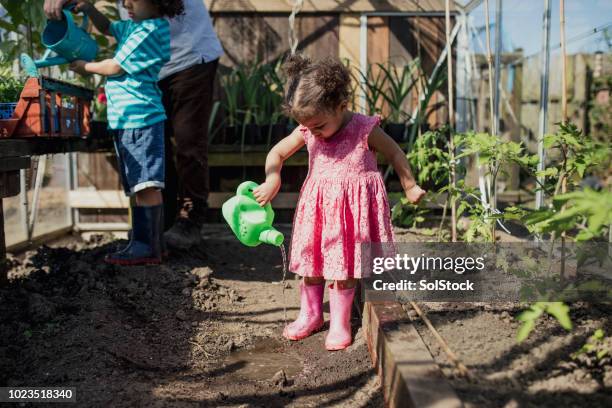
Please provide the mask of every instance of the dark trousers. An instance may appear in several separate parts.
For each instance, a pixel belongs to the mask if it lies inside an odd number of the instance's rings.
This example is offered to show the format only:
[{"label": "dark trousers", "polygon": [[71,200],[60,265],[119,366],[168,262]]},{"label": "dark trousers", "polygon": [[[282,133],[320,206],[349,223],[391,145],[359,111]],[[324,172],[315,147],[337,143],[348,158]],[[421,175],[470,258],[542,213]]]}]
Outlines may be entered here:
[{"label": "dark trousers", "polygon": [[217,60],[196,65],[174,74],[160,81],[159,86],[162,92],[163,102],[168,118],[165,128],[165,188],[163,192],[165,210],[166,230],[172,225],[177,216],[186,217],[199,224],[203,223],[205,217],[209,190],[208,147],[208,124],[213,102],[213,88],[218,62]]}]

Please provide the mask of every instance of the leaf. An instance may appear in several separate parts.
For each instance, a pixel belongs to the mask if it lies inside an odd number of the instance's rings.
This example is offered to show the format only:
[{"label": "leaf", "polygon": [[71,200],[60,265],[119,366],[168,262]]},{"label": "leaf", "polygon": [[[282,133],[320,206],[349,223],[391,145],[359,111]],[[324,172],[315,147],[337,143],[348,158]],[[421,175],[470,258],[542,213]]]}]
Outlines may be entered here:
[{"label": "leaf", "polygon": [[517,332],[516,339],[518,343],[521,343],[528,338],[529,335],[533,329],[535,325],[535,321],[531,320],[528,320],[523,323]]},{"label": "leaf", "polygon": [[547,305],[546,312],[555,317],[562,327],[569,331],[573,327],[569,313],[569,307],[562,302],[552,302]]},{"label": "leaf", "polygon": [[593,335],[592,338],[596,340],[603,340],[605,336],[604,330],[600,328],[596,330]]},{"label": "leaf", "polygon": [[542,315],[543,311],[542,309],[538,308],[534,305],[530,309],[523,311],[518,317],[517,315],[517,320],[525,322],[531,320],[535,320],[538,318]]},{"label": "leaf", "polygon": [[536,171],[536,176],[543,177],[553,177],[557,175],[558,173],[558,169],[554,167],[549,167],[542,171]]}]

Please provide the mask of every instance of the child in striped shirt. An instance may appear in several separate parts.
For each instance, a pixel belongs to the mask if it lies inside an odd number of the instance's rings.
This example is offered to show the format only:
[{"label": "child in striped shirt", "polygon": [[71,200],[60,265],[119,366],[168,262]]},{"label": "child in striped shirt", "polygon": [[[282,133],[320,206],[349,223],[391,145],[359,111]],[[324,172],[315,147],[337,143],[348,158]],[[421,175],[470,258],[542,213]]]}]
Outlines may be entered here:
[{"label": "child in striped shirt", "polygon": [[164,17],[173,17],[183,13],[183,0],[122,0],[131,20],[111,22],[88,1],[78,0],[74,10],[86,13],[99,31],[115,38],[118,43],[114,58],[96,62],[74,61],[70,67],[73,71],[83,74],[99,74],[107,77],[105,89],[108,102],[108,126],[113,131],[123,187],[127,195],[135,195],[135,204],[132,208],[132,232],[129,244],[121,250],[106,256],[105,261],[112,264],[130,265],[153,264],[161,263],[163,248],[163,211],[161,190],[164,186],[164,123],[166,116],[162,103],[162,96],[157,84],[159,73],[163,65],[170,60],[170,36],[169,23]]}]

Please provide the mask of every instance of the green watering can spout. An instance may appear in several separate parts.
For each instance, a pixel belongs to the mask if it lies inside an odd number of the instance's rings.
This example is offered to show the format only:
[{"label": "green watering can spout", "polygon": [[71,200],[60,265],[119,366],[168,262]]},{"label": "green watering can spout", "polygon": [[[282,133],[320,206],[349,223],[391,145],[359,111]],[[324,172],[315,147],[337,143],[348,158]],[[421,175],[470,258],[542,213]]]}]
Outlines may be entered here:
[{"label": "green watering can spout", "polygon": [[274,228],[269,228],[271,229],[265,230],[260,233],[259,240],[264,243],[276,246],[282,245],[284,238],[283,234]]},{"label": "green watering can spout", "polygon": [[260,245],[262,243],[278,246],[282,245],[284,238],[283,234],[273,227],[274,213],[270,204],[261,207],[254,198],[253,191],[259,184],[251,181],[246,181],[239,185],[235,196],[231,198],[222,205],[222,213],[224,218],[238,239],[245,245],[253,247]]}]

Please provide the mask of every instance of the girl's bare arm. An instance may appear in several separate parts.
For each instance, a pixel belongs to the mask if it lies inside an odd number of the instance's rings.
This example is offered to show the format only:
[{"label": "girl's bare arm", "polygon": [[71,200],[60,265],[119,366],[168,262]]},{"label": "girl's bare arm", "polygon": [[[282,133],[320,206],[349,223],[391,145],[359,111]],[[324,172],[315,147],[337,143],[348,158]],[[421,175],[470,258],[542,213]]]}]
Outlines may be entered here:
[{"label": "girl's bare arm", "polygon": [[400,180],[401,185],[405,192],[406,196],[411,202],[415,203],[419,201],[425,193],[417,184],[411,171],[410,166],[405,154],[396,142],[383,131],[380,127],[376,126],[369,135],[368,140],[369,146],[376,151],[380,152],[393,167]]},{"label": "girl's bare arm", "polygon": [[288,136],[283,139],[272,148],[268,154],[266,160],[265,169],[266,181],[254,190],[254,195],[258,203],[263,206],[271,201],[279,191],[281,183],[281,170],[283,163],[297,151],[304,146],[305,142],[301,132],[298,127]]}]

